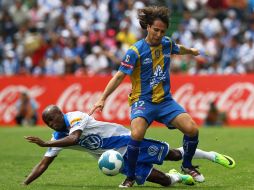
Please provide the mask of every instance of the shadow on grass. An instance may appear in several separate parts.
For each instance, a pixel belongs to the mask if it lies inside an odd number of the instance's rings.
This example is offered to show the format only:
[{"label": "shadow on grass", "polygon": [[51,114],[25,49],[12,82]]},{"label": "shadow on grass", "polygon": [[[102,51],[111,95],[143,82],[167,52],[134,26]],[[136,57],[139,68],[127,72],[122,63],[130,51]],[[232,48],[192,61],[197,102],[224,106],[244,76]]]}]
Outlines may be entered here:
[{"label": "shadow on grass", "polygon": [[[47,183],[44,185],[48,187],[45,187],[45,188],[49,187],[50,189],[50,187],[55,188],[53,187],[58,188],[74,189],[78,188],[79,189],[121,189],[118,186],[114,185],[92,185],[94,184],[87,185],[83,184],[85,185],[76,185],[70,184],[72,185],[60,184]],[[163,187],[161,186],[146,186],[148,185],[142,186],[138,186],[136,185],[131,188],[132,189],[158,189]]]},{"label": "shadow on grass", "polygon": [[[215,185],[197,184],[193,186],[178,185],[178,184],[176,185],[167,187],[159,186],[154,186],[144,185],[138,186],[136,185],[131,188],[132,189],[156,189],[167,188],[180,190],[191,189],[208,189],[218,190],[229,189],[233,187],[231,186],[219,185],[213,186]],[[72,184],[68,185],[64,184],[60,184],[46,183],[45,186],[58,188],[75,189],[75,188],[82,189],[119,189],[119,187],[114,185],[95,185],[91,184],[87,185],[74,185]]]}]

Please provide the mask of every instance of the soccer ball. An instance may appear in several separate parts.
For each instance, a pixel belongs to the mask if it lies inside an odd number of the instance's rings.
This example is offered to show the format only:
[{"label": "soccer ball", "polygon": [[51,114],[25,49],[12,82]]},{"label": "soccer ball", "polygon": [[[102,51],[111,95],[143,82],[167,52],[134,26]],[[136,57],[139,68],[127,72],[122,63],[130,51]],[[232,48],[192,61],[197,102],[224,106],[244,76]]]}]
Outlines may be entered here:
[{"label": "soccer ball", "polygon": [[105,152],[99,157],[98,164],[101,171],[106,175],[110,176],[114,176],[118,174],[122,169],[124,164],[124,161],[122,155],[118,152],[114,150],[109,150]]}]

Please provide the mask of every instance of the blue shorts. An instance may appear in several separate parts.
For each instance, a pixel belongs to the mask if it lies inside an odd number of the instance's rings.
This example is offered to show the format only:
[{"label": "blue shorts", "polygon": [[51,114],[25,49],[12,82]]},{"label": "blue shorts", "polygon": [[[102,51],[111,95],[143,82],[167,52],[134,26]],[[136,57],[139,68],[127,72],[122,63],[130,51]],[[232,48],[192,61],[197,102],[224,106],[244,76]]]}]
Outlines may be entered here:
[{"label": "blue shorts", "polygon": [[[169,146],[166,142],[162,142],[150,139],[144,139],[141,143],[140,151],[137,163],[136,170],[136,181],[138,185],[144,184],[147,178],[150,174],[153,168],[153,164],[156,164],[161,165],[169,151]],[[122,171],[123,175],[127,175],[128,171],[128,167],[126,163]],[[124,158],[125,164],[127,161],[127,153],[126,155],[125,153]]]},{"label": "blue shorts", "polygon": [[132,104],[131,109],[131,120],[132,120],[138,117],[143,117],[147,122],[149,126],[153,121],[156,121],[164,124],[168,127],[171,128],[175,128],[170,125],[171,121],[178,115],[186,112],[177,102],[172,99],[169,99],[157,104],[149,101],[146,101],[140,100]]}]

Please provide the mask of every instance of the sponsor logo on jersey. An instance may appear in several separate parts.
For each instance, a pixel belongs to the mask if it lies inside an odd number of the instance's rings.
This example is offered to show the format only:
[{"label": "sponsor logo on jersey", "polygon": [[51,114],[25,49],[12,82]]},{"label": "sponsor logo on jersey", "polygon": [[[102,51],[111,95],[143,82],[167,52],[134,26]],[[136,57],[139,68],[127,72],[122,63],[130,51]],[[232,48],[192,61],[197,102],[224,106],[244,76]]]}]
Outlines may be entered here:
[{"label": "sponsor logo on jersey", "polygon": [[154,156],[158,153],[159,149],[157,146],[153,145],[152,145],[150,146],[149,146],[148,150],[147,150],[149,155],[152,156]]},{"label": "sponsor logo on jersey", "polygon": [[95,134],[91,134],[91,135],[86,136],[79,141],[79,145],[87,149],[94,150],[95,150],[101,147],[102,143],[102,140],[100,136]]},{"label": "sponsor logo on jersey", "polygon": [[124,62],[121,62],[121,65],[128,68],[133,69],[133,66],[128,64]]},{"label": "sponsor logo on jersey", "polygon": [[133,113],[134,115],[137,114],[142,114],[144,112],[142,110],[138,110]]},{"label": "sponsor logo on jersey", "polygon": [[146,65],[152,63],[152,59],[151,58],[147,58],[143,61],[143,65]]},{"label": "sponsor logo on jersey", "polygon": [[72,127],[74,123],[78,122],[82,120],[81,118],[74,118],[73,121],[72,119],[70,123],[71,127]]},{"label": "sponsor logo on jersey", "polygon": [[157,86],[159,83],[166,80],[166,72],[163,72],[161,67],[162,66],[158,65],[155,70],[153,75],[150,79],[150,86],[153,87]]},{"label": "sponsor logo on jersey", "polygon": [[155,55],[157,59],[160,57],[160,50],[156,49],[158,50],[155,50]]}]

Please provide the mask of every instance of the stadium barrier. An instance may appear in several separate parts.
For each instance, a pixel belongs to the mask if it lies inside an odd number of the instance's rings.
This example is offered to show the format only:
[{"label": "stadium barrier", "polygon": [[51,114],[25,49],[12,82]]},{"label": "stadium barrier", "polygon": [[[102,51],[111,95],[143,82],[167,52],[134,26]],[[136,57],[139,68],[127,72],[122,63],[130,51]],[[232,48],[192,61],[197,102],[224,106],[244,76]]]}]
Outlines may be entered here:
[{"label": "stadium barrier", "polygon": [[[226,112],[228,117],[228,124],[232,126],[254,126],[254,75],[226,75],[199,76],[173,75],[171,78],[173,96],[193,117],[199,124],[202,124],[209,108],[210,102],[215,101],[219,110]],[[18,76],[8,77],[0,76],[0,126],[10,126],[15,124],[14,119],[16,113],[16,109],[15,105],[20,92],[25,90],[29,92],[30,96],[34,98],[38,104],[39,108],[39,116],[45,107],[50,104],[55,104],[59,106],[66,112],[77,110],[87,112],[99,97],[111,77],[102,77],[98,76],[92,77],[79,77],[71,76],[51,77],[41,76],[37,77],[25,76]],[[95,118],[106,121],[120,123],[125,125],[129,125],[129,107],[127,101],[127,96],[131,89],[131,86],[127,78],[108,99],[102,113],[98,112],[94,114]],[[40,116],[38,124],[43,124]]]}]

